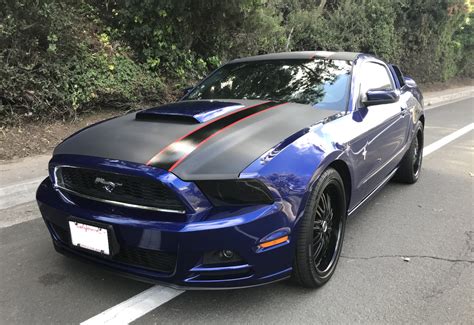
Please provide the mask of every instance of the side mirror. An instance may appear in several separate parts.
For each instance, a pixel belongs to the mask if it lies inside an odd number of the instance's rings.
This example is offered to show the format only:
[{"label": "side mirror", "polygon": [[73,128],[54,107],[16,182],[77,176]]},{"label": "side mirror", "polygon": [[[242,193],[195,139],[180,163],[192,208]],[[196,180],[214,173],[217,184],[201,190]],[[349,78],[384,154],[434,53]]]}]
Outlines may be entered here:
[{"label": "side mirror", "polygon": [[413,88],[417,87],[417,85],[415,81],[411,78],[406,76],[404,76],[404,80],[405,84],[411,88]]},{"label": "side mirror", "polygon": [[379,105],[384,104],[394,103],[398,101],[400,96],[399,92],[396,90],[368,90],[366,94],[363,95],[362,102],[365,106]]},{"label": "side mirror", "polygon": [[189,94],[194,87],[195,86],[191,86],[184,88],[182,91],[182,95],[185,96]]}]

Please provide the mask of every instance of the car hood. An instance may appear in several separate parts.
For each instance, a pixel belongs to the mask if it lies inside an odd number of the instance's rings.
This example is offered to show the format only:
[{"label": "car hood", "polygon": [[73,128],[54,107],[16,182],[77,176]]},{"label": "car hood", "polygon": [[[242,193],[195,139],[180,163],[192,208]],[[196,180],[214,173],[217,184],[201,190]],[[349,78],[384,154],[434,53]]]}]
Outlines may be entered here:
[{"label": "car hood", "polygon": [[222,179],[237,178],[242,170],[270,149],[293,134],[301,130],[337,113],[336,111],[319,109],[304,104],[266,102],[257,100],[232,100],[217,101],[210,100],[184,101],[157,107],[111,119],[81,130],[58,145],[54,151],[54,155],[72,154],[114,159],[150,165],[171,171],[183,180]]}]

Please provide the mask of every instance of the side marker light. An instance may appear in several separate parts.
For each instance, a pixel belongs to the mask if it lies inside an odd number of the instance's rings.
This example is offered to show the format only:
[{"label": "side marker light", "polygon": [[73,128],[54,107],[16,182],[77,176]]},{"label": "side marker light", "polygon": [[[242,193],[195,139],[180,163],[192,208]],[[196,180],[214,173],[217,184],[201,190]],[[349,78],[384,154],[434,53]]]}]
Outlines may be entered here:
[{"label": "side marker light", "polygon": [[288,236],[284,236],[279,238],[278,238],[274,240],[266,242],[259,244],[258,248],[268,248],[282,243],[288,240],[289,237]]}]

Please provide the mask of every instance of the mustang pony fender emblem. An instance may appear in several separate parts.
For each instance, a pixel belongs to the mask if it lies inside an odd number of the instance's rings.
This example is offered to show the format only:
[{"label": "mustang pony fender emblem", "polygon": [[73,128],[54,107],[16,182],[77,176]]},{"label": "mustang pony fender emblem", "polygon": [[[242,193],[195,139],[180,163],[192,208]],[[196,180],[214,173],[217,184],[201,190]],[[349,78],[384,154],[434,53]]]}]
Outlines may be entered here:
[{"label": "mustang pony fender emblem", "polygon": [[117,187],[119,187],[123,185],[120,183],[115,183],[110,181],[106,181],[105,179],[97,176],[94,182],[96,184],[101,184],[103,189],[109,193],[113,192],[113,190]]}]

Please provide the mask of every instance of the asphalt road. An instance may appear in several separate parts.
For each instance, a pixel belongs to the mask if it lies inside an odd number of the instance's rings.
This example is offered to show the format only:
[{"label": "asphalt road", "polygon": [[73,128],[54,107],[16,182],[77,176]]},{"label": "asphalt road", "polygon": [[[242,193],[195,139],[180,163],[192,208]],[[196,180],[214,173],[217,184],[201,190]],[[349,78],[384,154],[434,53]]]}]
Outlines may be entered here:
[{"label": "asphalt road", "polygon": [[[461,323],[472,324],[474,317],[473,244],[474,178],[474,132],[469,132],[425,158],[420,181],[412,186],[390,183],[369,203],[348,221],[342,257],[332,280],[320,290],[306,290],[286,281],[256,288],[230,291],[187,291],[136,320],[136,324],[165,323],[219,323]],[[80,323],[147,289],[150,285],[123,278],[91,265],[66,258],[55,253],[48,234],[34,202],[17,207],[0,211],[0,218],[31,220],[0,229],[0,324]],[[425,146],[432,143],[474,121],[474,100],[470,99],[435,108],[426,112]]]}]

